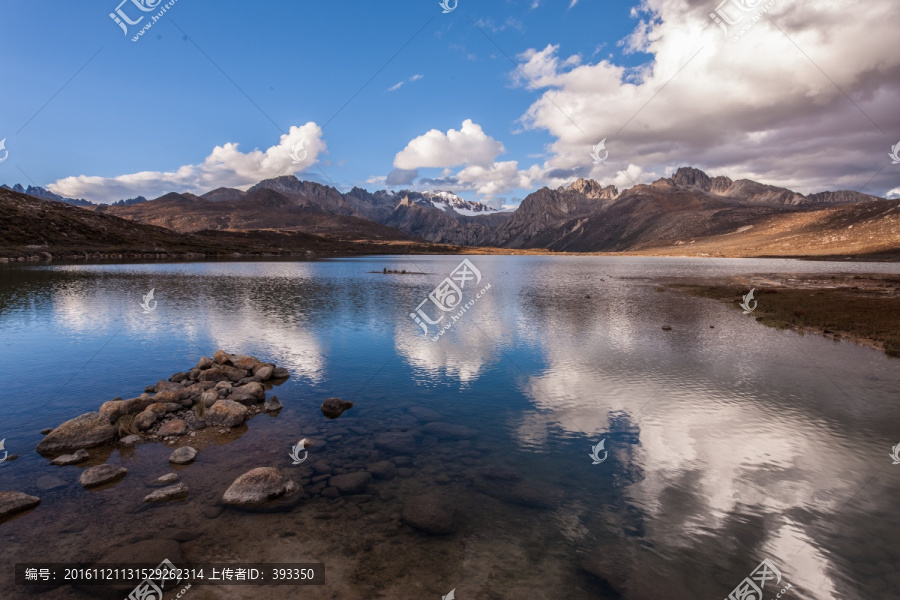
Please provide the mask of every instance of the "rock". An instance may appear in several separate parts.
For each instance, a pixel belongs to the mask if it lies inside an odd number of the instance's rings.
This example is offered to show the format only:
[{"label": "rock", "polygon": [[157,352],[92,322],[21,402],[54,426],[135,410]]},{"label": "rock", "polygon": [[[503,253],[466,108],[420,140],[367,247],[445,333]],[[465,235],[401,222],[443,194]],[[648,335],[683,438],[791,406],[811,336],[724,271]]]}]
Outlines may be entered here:
[{"label": "rock", "polygon": [[372,479],[372,475],[368,472],[358,472],[332,476],[329,481],[329,485],[337,489],[342,494],[364,493],[365,489]]},{"label": "rock", "polygon": [[15,514],[26,511],[35,507],[42,501],[39,498],[18,492],[0,492],[0,520],[4,520]]},{"label": "rock", "polygon": [[333,487],[328,487],[321,491],[321,496],[328,498],[336,498],[340,496],[340,493],[338,489]]},{"label": "rock", "polygon": [[133,434],[125,437],[120,440],[119,439],[119,443],[123,445],[128,446],[134,445],[138,443],[143,439],[140,435]]},{"label": "rock", "polygon": [[330,465],[326,461],[320,460],[312,465],[313,470],[318,474],[323,475],[331,475],[333,471]]},{"label": "rock", "polygon": [[189,375],[189,379],[194,382],[196,382],[199,380],[199,376],[201,372],[202,371],[198,368],[194,368],[190,370]]},{"label": "rock", "polygon": [[227,353],[220,349],[215,352],[213,356],[213,360],[220,365],[232,365],[231,356]]},{"label": "rock", "polygon": [[207,422],[227,427],[235,427],[241,424],[246,420],[248,412],[247,408],[241,404],[228,400],[218,400],[208,411],[205,417]]},{"label": "rock", "polygon": [[147,431],[159,420],[160,416],[158,413],[148,409],[137,415],[134,420],[134,426],[140,431]]},{"label": "rock", "polygon": [[200,401],[203,404],[204,408],[210,408],[219,398],[218,392],[214,389],[210,390],[203,391],[200,397]]},{"label": "rock", "polygon": [[385,460],[370,464],[367,468],[368,472],[372,474],[375,478],[382,479],[392,479],[396,474],[396,466],[390,461]]},{"label": "rock", "polygon": [[243,378],[247,375],[247,371],[229,366],[219,366],[203,371],[200,376],[200,381],[231,381],[236,382]]},{"label": "rock", "polygon": [[220,381],[215,384],[214,388],[217,390],[228,390],[230,391],[233,386],[231,382],[229,381]]},{"label": "rock", "polygon": [[259,377],[260,381],[265,381],[272,378],[275,368],[267,365],[254,371],[254,376]]},{"label": "rock", "polygon": [[188,433],[188,427],[186,421],[179,419],[174,419],[163,424],[156,433],[161,437],[172,436],[181,436]]},{"label": "rock", "polygon": [[232,355],[231,360],[233,365],[238,368],[246,371],[250,371],[260,363],[256,358],[250,356],[237,354],[239,355]]},{"label": "rock", "polygon": [[252,369],[253,375],[257,375],[260,370],[266,367],[271,367],[273,370],[277,367],[271,363],[266,363],[258,362]]},{"label": "rock", "polygon": [[156,480],[158,483],[167,484],[173,483],[179,480],[179,476],[175,473],[169,473],[160,477]]},{"label": "rock", "polygon": [[431,435],[441,439],[453,438],[456,439],[471,438],[476,436],[477,432],[473,429],[464,426],[442,422],[427,423],[422,430],[426,435]]},{"label": "rock", "polygon": [[412,407],[407,410],[412,416],[422,421],[429,422],[440,421],[443,417],[439,412],[425,407]]},{"label": "rock", "polygon": [[106,484],[123,478],[129,471],[125,468],[117,465],[107,464],[101,465],[89,468],[82,472],[79,482],[86,488],[94,487]]},{"label": "rock", "polygon": [[266,411],[273,412],[280,410],[284,407],[278,398],[278,397],[273,395],[272,397],[266,400],[264,407]]},{"label": "rock", "polygon": [[257,404],[265,399],[265,387],[260,383],[256,382],[252,382],[233,389],[229,396],[229,400],[247,405]]},{"label": "rock", "polygon": [[188,464],[194,461],[197,455],[197,450],[189,446],[183,446],[174,451],[169,458],[169,462],[181,465]]},{"label": "rock", "polygon": [[484,472],[473,480],[473,484],[476,489],[503,502],[531,508],[545,509],[556,505],[558,497],[557,490],[540,483],[528,480],[522,480],[517,477],[513,479],[502,477],[485,477]]},{"label": "rock", "polygon": [[672,327],[669,325],[666,325],[662,326],[662,328],[664,331],[668,331],[672,330]]},{"label": "rock", "polygon": [[52,432],[53,428],[44,428],[46,429],[43,429],[39,432],[43,435],[46,435]]},{"label": "rock", "polygon": [[262,380],[257,376],[253,376],[251,377],[246,377],[242,379],[235,384],[237,386],[241,386],[245,385],[249,383],[257,382],[258,384]]},{"label": "rock", "polygon": [[411,498],[405,503],[402,513],[402,517],[405,522],[415,528],[428,533],[439,535],[453,533],[456,529],[454,522],[455,508],[445,497],[435,494],[423,494]]},{"label": "rock", "polygon": [[175,391],[177,392],[184,389],[184,386],[180,383],[171,382],[166,380],[159,380],[155,386],[157,392],[168,391]]},{"label": "rock", "polygon": [[299,486],[293,481],[284,477],[279,470],[271,467],[261,467],[252,470],[238,477],[226,491],[222,497],[225,504],[235,506],[252,506],[287,495],[291,495],[299,491]]},{"label": "rock", "polygon": [[215,364],[213,360],[214,359],[204,356],[197,362],[196,368],[200,370],[205,370],[211,368]]},{"label": "rock", "polygon": [[181,373],[176,373],[172,375],[169,379],[169,381],[178,383],[182,382],[188,378],[190,373],[188,372],[179,372]]},{"label": "rock", "polygon": [[286,379],[290,377],[290,373],[286,368],[276,367],[273,372],[272,379]]},{"label": "rock", "polygon": [[75,451],[79,449],[95,447],[114,441],[117,434],[117,428],[110,424],[109,420],[98,412],[91,412],[79,416],[62,424],[49,433],[37,446],[37,451],[43,455]]},{"label": "rock", "polygon": [[171,403],[176,405],[180,403],[181,396],[179,392],[174,390],[164,390],[159,392],[153,397],[154,403],[165,404]]},{"label": "rock", "polygon": [[410,432],[393,432],[379,434],[374,441],[377,447],[393,452],[400,453],[412,453],[416,451],[416,444],[415,435]]},{"label": "rock", "polygon": [[49,475],[45,475],[38,478],[35,482],[37,488],[42,491],[48,491],[59,487],[63,487],[67,485],[67,482],[57,477]]},{"label": "rock", "polygon": [[189,493],[189,488],[182,483],[178,483],[155,491],[145,497],[143,501],[152,503],[169,501],[186,498]]},{"label": "rock", "polygon": [[339,398],[327,398],[321,406],[322,413],[327,417],[332,419],[338,417],[345,411],[351,408],[354,404],[352,401],[346,401]]},{"label": "rock", "polygon": [[51,461],[51,464],[59,466],[65,466],[77,464],[89,458],[88,451],[81,449],[72,454],[68,454],[62,455]]}]

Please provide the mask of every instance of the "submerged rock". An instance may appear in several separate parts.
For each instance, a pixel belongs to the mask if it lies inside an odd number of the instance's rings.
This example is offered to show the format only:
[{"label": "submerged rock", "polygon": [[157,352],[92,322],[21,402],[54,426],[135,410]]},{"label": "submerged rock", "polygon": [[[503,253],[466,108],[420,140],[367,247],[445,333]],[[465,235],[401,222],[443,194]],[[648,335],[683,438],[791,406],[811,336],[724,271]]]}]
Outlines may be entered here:
[{"label": "submerged rock", "polygon": [[0,492],[0,520],[4,520],[9,517],[18,513],[26,511],[35,507],[42,501],[39,498],[18,492]]},{"label": "submerged rock", "polygon": [[128,470],[121,466],[109,464],[105,464],[86,469],[80,476],[80,483],[86,488],[99,486],[119,480],[127,474]]},{"label": "submerged rock", "polygon": [[385,460],[373,463],[367,466],[368,472],[378,479],[391,479],[396,476],[397,472],[396,466],[390,461]]},{"label": "submerged rock", "polygon": [[372,475],[368,472],[359,472],[332,476],[329,480],[329,485],[337,489],[342,494],[346,494],[363,493],[372,479]]},{"label": "submerged rock", "polygon": [[402,517],[405,522],[415,528],[428,533],[438,535],[449,534],[456,531],[455,520],[455,507],[451,502],[442,496],[435,494],[423,494],[411,498],[405,503],[402,513]]},{"label": "submerged rock", "polygon": [[68,454],[62,455],[51,461],[51,464],[59,466],[67,466],[76,464],[88,459],[89,455],[87,451],[82,448],[73,454]]},{"label": "submerged rock", "polygon": [[57,477],[49,475],[45,475],[38,478],[35,482],[35,486],[41,491],[47,491],[66,486],[67,482]]},{"label": "submerged rock", "polygon": [[197,455],[197,450],[189,446],[183,446],[174,451],[169,458],[169,462],[181,465],[188,464],[194,461]]},{"label": "submerged rock", "polygon": [[322,403],[321,408],[322,413],[327,417],[332,419],[337,417],[355,405],[352,401],[346,401],[339,398],[328,398]]},{"label": "submerged rock", "polygon": [[442,422],[427,423],[422,429],[423,433],[443,439],[462,439],[475,437],[477,433],[474,429],[460,425]]},{"label": "submerged rock", "polygon": [[297,492],[300,488],[295,482],[285,477],[278,469],[270,467],[261,467],[252,470],[237,478],[222,496],[225,504],[235,506],[253,506]]},{"label": "submerged rock", "polygon": [[133,434],[125,437],[119,440],[119,443],[126,446],[130,446],[134,445],[138,443],[144,439],[139,435]]},{"label": "submerged rock", "polygon": [[189,494],[189,488],[181,482],[155,491],[145,497],[143,501],[151,503],[162,502],[186,498]]},{"label": "submerged rock", "polygon": [[37,446],[37,451],[43,455],[74,451],[99,446],[113,441],[117,434],[117,429],[107,419],[98,412],[91,412],[79,416],[62,424],[49,433]]},{"label": "submerged rock", "polygon": [[391,432],[379,434],[374,441],[377,447],[393,452],[400,453],[414,453],[417,449],[415,433],[407,432]]}]

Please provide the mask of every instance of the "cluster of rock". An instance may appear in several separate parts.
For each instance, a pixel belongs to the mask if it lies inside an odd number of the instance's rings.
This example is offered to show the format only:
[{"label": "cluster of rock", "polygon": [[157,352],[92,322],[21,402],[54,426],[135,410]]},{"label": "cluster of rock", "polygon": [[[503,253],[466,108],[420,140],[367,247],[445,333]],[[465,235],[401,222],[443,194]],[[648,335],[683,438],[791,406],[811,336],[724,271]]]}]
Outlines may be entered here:
[{"label": "cluster of rock", "polygon": [[232,355],[218,349],[213,358],[203,357],[191,371],[177,373],[146,388],[141,396],[125,400],[118,398],[104,403],[97,412],[87,413],[66,422],[49,432],[37,447],[39,453],[46,455],[76,452],[56,459],[56,464],[74,464],[88,458],[86,449],[113,442],[123,431],[135,432],[121,440],[127,445],[145,438],[175,438],[209,426],[234,427],[241,425],[250,416],[263,410],[278,410],[282,406],[275,396],[267,401],[264,383],[282,380],[290,376],[287,370],[246,355]]}]

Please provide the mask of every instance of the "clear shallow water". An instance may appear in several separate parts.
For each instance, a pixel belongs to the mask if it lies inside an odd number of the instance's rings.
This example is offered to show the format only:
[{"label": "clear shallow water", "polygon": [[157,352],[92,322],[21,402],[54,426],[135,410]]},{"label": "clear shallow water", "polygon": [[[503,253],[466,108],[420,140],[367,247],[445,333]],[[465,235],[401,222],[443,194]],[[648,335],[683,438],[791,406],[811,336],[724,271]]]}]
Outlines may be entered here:
[{"label": "clear shallow water", "polygon": [[[897,272],[896,265],[757,260],[553,257],[469,257],[492,288],[436,343],[427,338],[408,315],[459,262],[461,257],[376,257],[315,262],[206,263],[11,267],[0,270],[0,355],[7,374],[0,393],[0,437],[19,460],[0,464],[0,489],[28,492],[43,498],[38,509],[0,525],[1,597],[83,598],[101,595],[65,587],[29,595],[11,588],[11,564],[23,560],[88,561],[143,540],[177,540],[184,559],[193,562],[324,562],[329,584],[323,588],[194,587],[194,598],[439,598],[455,587],[457,598],[724,598],[767,557],[793,587],[783,598],[900,598],[900,472],[887,455],[900,440],[900,362],[868,348],[770,329],[725,304],[657,290],[656,278],[786,272]],[[185,502],[147,508],[142,501],[153,480],[171,470],[163,444],[92,452],[93,464],[107,460],[129,467],[128,477],[109,489],[88,493],[77,482],[80,467],[55,468],[34,452],[41,430],[93,409],[112,397],[135,397],[147,385],[187,368],[219,348],[287,366],[293,377],[274,391],[286,406],[275,418],[263,414],[201,450],[197,463],[177,470],[192,492]],[[371,483],[366,494],[330,499],[315,493],[272,514],[221,510],[221,494],[236,477],[255,466],[275,466],[308,483],[315,460],[352,472],[384,459],[397,461],[401,475]],[[427,536],[402,525],[398,516],[409,497],[435,492],[457,504],[459,529],[451,536]],[[469,427],[476,435],[463,441],[426,434],[417,406],[438,411],[439,421]],[[353,400],[357,405],[334,422],[324,419],[317,406],[330,395]],[[373,444],[379,433],[406,431],[416,435],[415,445],[397,452]],[[290,466],[289,447],[304,435],[319,441],[304,465]],[[594,466],[588,453],[603,438],[609,459]],[[138,304],[152,287],[159,306],[147,316]],[[62,486],[42,492],[36,481],[48,475],[64,480]],[[369,274],[384,268],[427,272],[423,275]],[[778,594],[770,581],[764,598]]]}]

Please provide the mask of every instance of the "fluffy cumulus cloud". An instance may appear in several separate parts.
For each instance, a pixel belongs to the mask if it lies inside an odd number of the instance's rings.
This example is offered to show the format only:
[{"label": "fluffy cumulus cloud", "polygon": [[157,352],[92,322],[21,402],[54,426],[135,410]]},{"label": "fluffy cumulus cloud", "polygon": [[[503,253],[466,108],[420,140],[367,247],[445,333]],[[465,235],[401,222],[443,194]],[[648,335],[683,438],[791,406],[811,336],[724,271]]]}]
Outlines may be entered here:
[{"label": "fluffy cumulus cloud", "polygon": [[[544,173],[588,170],[593,178],[610,183],[628,182],[636,173],[642,183],[669,172],[672,166],[690,164],[737,178],[748,177],[806,192],[828,189],[860,189],[885,165],[884,152],[900,138],[900,53],[894,51],[900,3],[826,0],[810,3],[764,0],[733,0],[733,5],[757,6],[747,13],[726,5],[730,21],[746,14],[741,22],[729,27],[729,38],[709,16],[719,5],[718,0],[646,0],[632,13],[638,20],[632,34],[619,43],[625,53],[646,52],[651,59],[641,67],[627,68],[607,60],[589,64],[579,56],[560,57],[558,45],[523,52],[520,67],[513,76],[522,86],[542,92],[521,120],[526,128],[546,130],[555,138]],[[885,168],[864,191],[885,194],[898,183],[900,172]],[[600,165],[584,164],[592,145],[605,138],[610,160]],[[768,7],[768,12],[754,22],[756,15]]]},{"label": "fluffy cumulus cloud", "polygon": [[[187,192],[201,194],[219,187],[247,188],[264,179],[282,175],[290,175],[304,170],[316,163],[317,157],[327,149],[321,130],[315,123],[310,122],[302,126],[291,126],[289,133],[281,136],[278,144],[270,147],[264,151],[257,149],[245,153],[240,151],[237,143],[228,143],[215,147],[202,163],[182,166],[172,171],[148,171],[108,178],[96,176],[81,176],[64,178],[48,186],[52,191],[65,197],[84,198],[96,202],[106,203],[142,195],[148,198],[154,198],[169,192]],[[302,159],[295,165],[295,159]]]},{"label": "fluffy cumulus cloud", "polygon": [[[413,140],[395,159],[392,181],[416,179],[418,167],[445,168],[439,179],[419,179],[421,185],[443,183],[490,198],[517,189],[564,185],[581,176],[623,188],[670,175],[678,166],[691,165],[734,178],[749,178],[807,193],[848,188],[886,196],[900,196],[900,172],[885,155],[900,137],[900,52],[896,52],[896,23],[900,22],[900,3],[853,0],[820,0],[812,4],[783,0],[733,0],[722,8],[731,23],[727,34],[710,16],[720,5],[719,0],[644,0],[632,11],[634,30],[617,44],[626,55],[646,55],[645,63],[627,67],[610,58],[595,62],[578,54],[563,56],[557,44],[522,52],[511,80],[537,97],[519,121],[524,130],[543,130],[553,136],[542,163],[521,167],[514,161],[496,162],[503,146],[468,120],[460,131],[432,131]],[[596,165],[590,156],[593,146],[604,140],[609,159]],[[451,174],[447,169],[463,166],[461,171]]]}]

